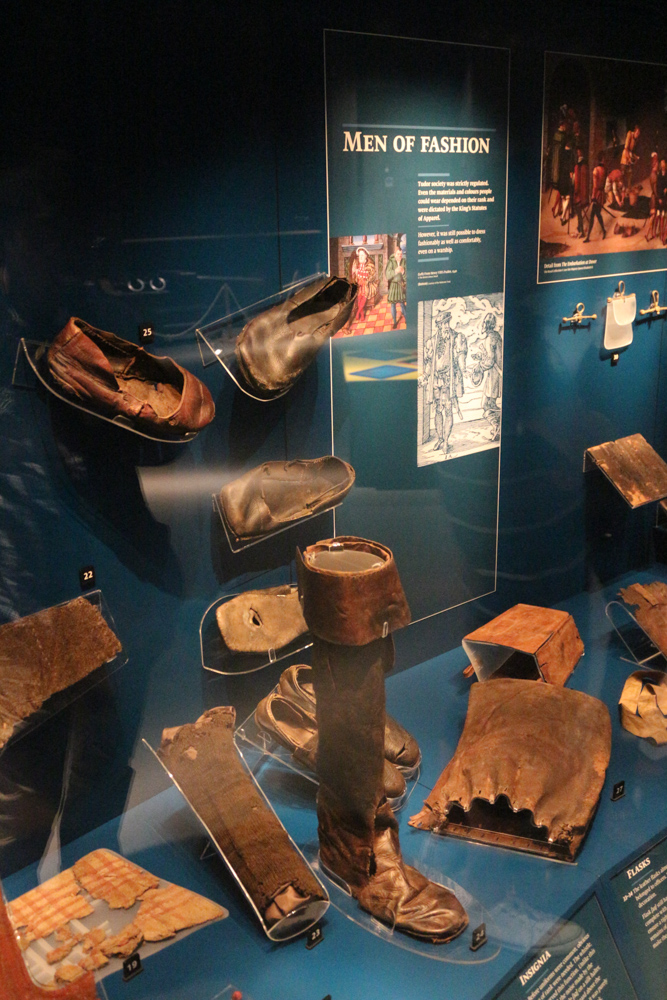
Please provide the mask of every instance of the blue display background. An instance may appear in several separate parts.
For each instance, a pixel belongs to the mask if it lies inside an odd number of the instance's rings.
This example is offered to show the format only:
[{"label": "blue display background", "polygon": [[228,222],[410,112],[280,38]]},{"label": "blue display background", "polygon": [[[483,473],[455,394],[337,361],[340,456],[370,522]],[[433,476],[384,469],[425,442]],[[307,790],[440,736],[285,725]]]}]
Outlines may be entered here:
[{"label": "blue display background", "polygon": [[[192,720],[210,704],[235,704],[242,718],[276,682],[279,666],[244,678],[215,678],[201,671],[198,628],[204,609],[223,593],[289,578],[294,547],[331,534],[331,514],[232,558],[211,511],[211,493],[225,481],[266,459],[322,456],[331,448],[329,360],[324,352],[284,401],[259,408],[239,395],[219,367],[201,369],[192,328],[327,266],[323,36],[324,27],[502,46],[511,49],[505,359],[497,593],[398,633],[395,712],[425,739],[425,764],[436,777],[460,730],[464,708],[460,637],[517,601],[549,605],[579,593],[579,627],[604,634],[591,682],[601,690],[609,663],[600,586],[651,560],[653,508],[629,512],[597,473],[581,474],[584,448],[639,431],[667,457],[665,321],[635,324],[635,340],[615,368],[601,358],[602,320],[574,333],[558,328],[579,300],[600,316],[615,279],[535,286],[544,52],[559,37],[584,53],[643,60],[649,39],[657,53],[665,49],[664,25],[650,5],[610,1],[604,14],[587,15],[578,3],[519,10],[482,0],[375,7],[343,1],[333,11],[318,3],[277,5],[163,2],[6,0],[1,47],[3,118],[0,164],[0,412],[2,509],[0,612],[4,622],[76,595],[79,567],[92,563],[130,660],[118,675],[0,758],[2,793],[16,808],[4,809],[0,869],[2,879],[41,857],[59,804],[64,773],[70,778],[60,831],[64,845],[100,827],[100,842],[125,807],[142,802],[164,787],[162,775],[147,764],[140,737],[158,741],[162,727]],[[50,340],[72,314],[133,340],[138,323],[152,319],[156,327],[155,353],[168,353],[203,377],[216,400],[217,418],[192,444],[177,449],[150,445],[10,383],[19,336]],[[384,943],[371,952],[355,927],[342,919],[335,949],[326,940],[298,967],[301,944],[270,950],[242,905],[237,906],[233,939],[213,954],[206,931],[199,960],[207,973],[190,996],[209,1000],[225,987],[224,968],[254,968],[255,1000],[275,996],[278,982],[294,997],[330,992],[343,955],[351,972],[335,982],[334,996],[415,995],[461,995],[474,1000],[496,986],[501,969],[470,975],[441,966],[431,986],[433,962],[422,975]],[[450,873],[490,904],[526,896],[526,872],[537,873],[527,888],[551,915],[565,912],[585,890],[576,870],[487,851],[457,844]],[[627,854],[666,827],[663,768],[638,756],[633,737],[615,731],[614,753],[640,761],[636,794],[598,815],[585,848],[601,873],[613,862],[612,848]],[[449,648],[457,666],[436,696],[430,683],[418,690],[420,663]],[[655,287],[666,302],[665,274],[646,274],[625,281],[645,308]],[[459,569],[442,560],[424,576],[423,587],[440,586]],[[150,995],[145,973],[126,988],[127,996]],[[233,886],[220,866],[215,872],[228,906]],[[166,293],[150,293],[149,280],[166,279]],[[447,726],[442,721],[451,691],[458,691]],[[146,295],[128,291],[138,278],[147,283]]]}]

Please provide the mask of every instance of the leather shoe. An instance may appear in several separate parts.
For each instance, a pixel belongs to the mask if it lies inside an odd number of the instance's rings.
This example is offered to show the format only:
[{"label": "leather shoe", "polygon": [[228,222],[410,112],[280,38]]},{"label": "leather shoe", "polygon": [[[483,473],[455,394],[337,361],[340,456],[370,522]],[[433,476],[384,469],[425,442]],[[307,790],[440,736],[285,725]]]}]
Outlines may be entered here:
[{"label": "leather shoe", "polygon": [[[421,762],[421,753],[417,741],[397,720],[387,714],[386,718],[384,739],[385,759],[393,764],[407,777],[412,777]],[[282,673],[279,682],[279,689],[284,698],[314,716],[316,700],[312,680],[312,667],[302,664],[293,664]]]},{"label": "leather shoe", "polygon": [[241,374],[252,391],[259,392],[286,392],[314,359],[321,346],[346,323],[351,315],[357,292],[357,286],[340,277],[324,277],[307,286],[285,301],[257,316],[246,325],[237,338],[235,352]]},{"label": "leather shoe", "polygon": [[[316,772],[317,768],[317,748],[318,738],[317,723],[314,716],[282,695],[278,686],[258,704],[254,714],[256,724],[260,730],[270,733],[278,742],[292,753],[294,759],[309,769]],[[396,807],[406,792],[406,780],[396,766],[385,759],[383,777],[385,794],[390,804]]]},{"label": "leather shoe", "polygon": [[169,358],[151,355],[142,348],[105,331],[97,329],[80,319],[73,317],[55,339],[47,352],[47,363],[50,374],[57,386],[82,404],[110,417],[123,416],[137,429],[148,433],[152,430],[175,435],[196,432],[211,422],[215,414],[215,407],[209,391],[201,381]]},{"label": "leather shoe", "polygon": [[355,473],[349,464],[333,456],[326,456],[321,458],[283,462],[270,460],[224,486],[218,496],[227,525],[238,540],[254,539],[288,526],[295,521],[327,510],[342,501],[354,483]]}]

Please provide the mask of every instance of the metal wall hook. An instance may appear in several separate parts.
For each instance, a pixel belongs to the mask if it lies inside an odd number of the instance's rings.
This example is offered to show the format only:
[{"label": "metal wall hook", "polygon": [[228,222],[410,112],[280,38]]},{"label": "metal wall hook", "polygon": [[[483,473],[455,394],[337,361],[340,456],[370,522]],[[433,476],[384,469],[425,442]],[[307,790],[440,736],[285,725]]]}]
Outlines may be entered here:
[{"label": "metal wall hook", "polygon": [[640,315],[661,315],[662,313],[667,311],[667,306],[661,306],[659,303],[659,294],[658,290],[652,290],[651,295],[651,305],[646,309],[640,309]]},{"label": "metal wall hook", "polygon": [[568,317],[563,317],[563,323],[569,324],[574,326],[579,325],[585,320],[597,319],[597,314],[584,315],[585,306],[583,302],[579,302],[576,307],[572,315]]}]

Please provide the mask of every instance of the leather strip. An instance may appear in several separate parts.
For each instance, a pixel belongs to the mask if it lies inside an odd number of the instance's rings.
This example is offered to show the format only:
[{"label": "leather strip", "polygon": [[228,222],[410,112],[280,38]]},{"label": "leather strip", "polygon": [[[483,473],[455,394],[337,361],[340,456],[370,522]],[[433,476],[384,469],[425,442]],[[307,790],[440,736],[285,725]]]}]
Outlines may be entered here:
[{"label": "leather strip", "polygon": [[235,710],[229,706],[208,710],[196,723],[183,725],[174,730],[166,730],[158,754],[194,810],[201,818],[231,869],[265,918],[272,901],[290,885],[304,898],[323,900],[326,896],[309,867],[293,847],[283,826],[261,796],[251,776],[240,760],[233,741]]},{"label": "leather strip", "polygon": [[[352,536],[341,536],[319,542],[306,548],[302,554],[297,548],[296,561],[299,590],[305,619],[311,632],[328,642],[354,646],[361,646],[403,627],[411,621],[410,610],[400,580],[391,550],[380,543]],[[341,571],[314,566],[314,557],[323,552],[346,551],[364,553],[377,557],[377,565],[358,571]]]}]

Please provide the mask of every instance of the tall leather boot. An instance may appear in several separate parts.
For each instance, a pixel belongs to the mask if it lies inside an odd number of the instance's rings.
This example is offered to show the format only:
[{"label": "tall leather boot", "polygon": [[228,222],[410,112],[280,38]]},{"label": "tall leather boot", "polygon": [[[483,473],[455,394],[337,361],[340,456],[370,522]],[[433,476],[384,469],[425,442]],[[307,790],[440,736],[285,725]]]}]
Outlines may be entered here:
[{"label": "tall leather boot", "polygon": [[384,675],[394,662],[392,631],[410,622],[410,614],[391,551],[379,543],[343,535],[308,547],[302,555],[297,549],[297,569],[304,616],[314,639],[312,660],[319,738],[317,766],[320,781],[317,800],[320,855],[324,867],[346,882],[361,907],[392,928],[438,944],[453,939],[468,925],[466,913],[454,894],[404,863],[399,846],[398,825],[384,795],[383,780],[385,709]]}]

